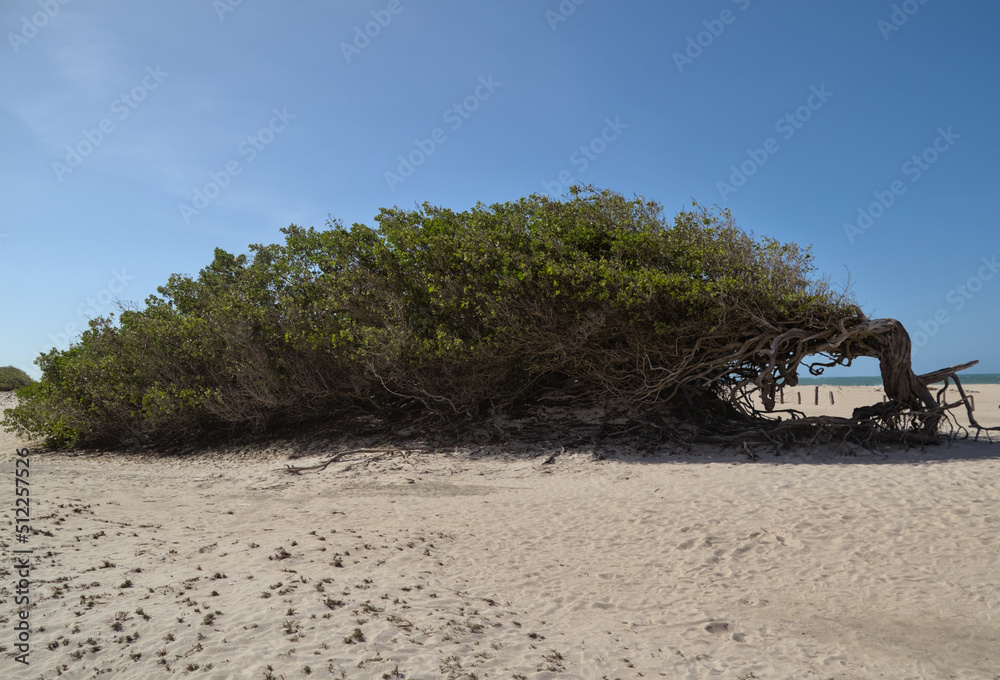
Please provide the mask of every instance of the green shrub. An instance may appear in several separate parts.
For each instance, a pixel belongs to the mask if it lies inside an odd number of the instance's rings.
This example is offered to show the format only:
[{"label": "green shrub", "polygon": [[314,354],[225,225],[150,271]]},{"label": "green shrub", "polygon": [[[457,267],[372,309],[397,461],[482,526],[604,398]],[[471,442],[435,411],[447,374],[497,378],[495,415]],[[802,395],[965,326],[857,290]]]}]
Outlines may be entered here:
[{"label": "green shrub", "polygon": [[[823,329],[858,318],[859,309],[812,278],[809,252],[796,245],[751,237],[736,227],[727,211],[712,212],[696,206],[667,222],[657,204],[607,191],[576,190],[562,201],[539,196],[457,212],[426,204],[417,210],[381,209],[375,228],[330,221],[325,231],[288,226],[283,245],[252,245],[250,257],[216,250],[214,261],[195,277],[173,275],[140,310],[94,320],[72,348],[39,356],[43,379],[23,391],[20,406],[7,412],[5,427],[62,446],[187,438],[222,427],[245,431],[339,415],[416,410],[446,417],[470,417],[533,397],[545,380],[576,378],[621,406],[642,406],[669,400],[682,385],[720,390],[753,364],[754,350],[741,345],[765,329]],[[705,370],[705,366],[732,355],[731,371]]]},{"label": "green shrub", "polygon": [[33,381],[24,371],[13,366],[0,367],[0,391],[10,391],[30,385]]}]

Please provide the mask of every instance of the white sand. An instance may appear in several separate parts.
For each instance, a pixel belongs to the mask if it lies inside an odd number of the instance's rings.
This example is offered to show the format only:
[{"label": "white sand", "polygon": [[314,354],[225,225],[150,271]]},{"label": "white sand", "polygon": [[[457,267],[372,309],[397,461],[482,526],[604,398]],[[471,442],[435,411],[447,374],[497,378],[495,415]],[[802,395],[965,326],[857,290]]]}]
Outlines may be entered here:
[{"label": "white sand", "polygon": [[[142,678],[172,675],[211,678],[307,677],[330,678],[810,678],[996,678],[1000,672],[1000,607],[996,563],[1000,547],[1000,446],[968,442],[919,451],[848,455],[809,449],[777,457],[761,448],[757,462],[729,449],[637,458],[606,452],[608,460],[594,461],[589,451],[559,455],[552,465],[540,464],[553,450],[475,457],[463,452],[413,453],[364,463],[364,455],[330,465],[324,472],[287,475],[287,455],[168,458],[39,454],[32,458],[32,627],[30,669],[13,661],[12,528],[0,538],[5,554],[0,595],[2,677],[51,678]],[[836,412],[877,400],[874,388],[835,388]],[[971,386],[977,393],[977,414],[998,424],[998,386]],[[4,434],[0,444],[6,498],[13,499],[14,439]],[[294,464],[319,463],[326,453],[318,449]],[[359,627],[365,640],[344,641]]]},{"label": "white sand", "polygon": [[[805,385],[784,390],[784,404],[776,404],[776,409],[796,409],[808,416],[828,414],[847,417],[851,415],[854,408],[880,402],[886,397],[881,387],[855,386]],[[963,385],[966,394],[972,396],[976,419],[982,425],[987,427],[1000,426],[1000,410],[997,406],[1000,395],[1000,385],[974,385]],[[947,403],[953,403],[960,398],[953,385],[948,388],[945,396]],[[967,427],[969,424],[963,407],[955,410],[961,424]],[[931,385],[931,392],[936,396],[942,385]],[[816,405],[817,387],[819,398]],[[831,404],[830,394],[834,396]],[[1000,439],[996,434],[993,439]]]}]

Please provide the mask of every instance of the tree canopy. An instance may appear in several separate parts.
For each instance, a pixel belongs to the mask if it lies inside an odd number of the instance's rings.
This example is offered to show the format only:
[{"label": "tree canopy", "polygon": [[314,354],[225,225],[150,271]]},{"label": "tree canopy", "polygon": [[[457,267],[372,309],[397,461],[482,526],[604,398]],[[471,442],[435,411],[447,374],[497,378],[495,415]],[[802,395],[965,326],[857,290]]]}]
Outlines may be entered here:
[{"label": "tree canopy", "polygon": [[[812,428],[863,439],[880,432],[930,439],[938,436],[943,410],[909,366],[909,339],[901,325],[891,319],[869,320],[846,292],[837,292],[814,274],[809,249],[753,236],[737,227],[728,211],[710,210],[696,204],[667,221],[658,203],[576,186],[562,200],[537,195],[459,212],[427,204],[412,210],[382,208],[373,227],[330,220],[324,230],[289,226],[283,244],[252,245],[248,256],[219,250],[198,276],[174,275],[143,305],[93,320],[75,345],[38,356],[43,379],[19,390],[20,405],[6,413],[5,427],[59,446],[114,446],[137,441],[169,442],[221,431],[259,431],[300,422],[365,415],[391,420],[419,416],[465,423],[530,403],[553,385],[577,384],[576,395],[595,397],[623,413],[671,413],[696,419],[695,435],[705,438],[803,438]],[[800,367],[820,374],[825,366],[850,363],[857,356],[879,357],[892,408],[826,424],[789,412],[790,427],[772,416],[776,388],[795,384]],[[765,412],[753,407],[750,394],[760,392]]]}]

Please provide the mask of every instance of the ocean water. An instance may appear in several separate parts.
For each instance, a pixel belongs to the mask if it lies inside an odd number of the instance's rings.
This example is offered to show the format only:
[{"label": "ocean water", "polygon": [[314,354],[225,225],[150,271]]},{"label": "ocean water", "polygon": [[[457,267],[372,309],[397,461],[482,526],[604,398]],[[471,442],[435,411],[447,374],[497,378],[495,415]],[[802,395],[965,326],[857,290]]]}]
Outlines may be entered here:
[{"label": "ocean water", "polygon": [[[863,376],[861,377],[800,377],[799,385],[838,385],[849,386],[853,385],[878,386],[882,384],[881,376]],[[958,375],[963,385],[980,384],[1000,384],[1000,374],[973,374],[959,373]]]}]

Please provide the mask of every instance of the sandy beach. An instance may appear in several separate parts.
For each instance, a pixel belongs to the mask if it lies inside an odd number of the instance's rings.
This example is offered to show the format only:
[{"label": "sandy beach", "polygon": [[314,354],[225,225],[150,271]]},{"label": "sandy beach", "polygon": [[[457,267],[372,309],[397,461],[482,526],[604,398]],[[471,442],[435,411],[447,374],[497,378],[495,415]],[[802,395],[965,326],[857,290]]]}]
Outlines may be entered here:
[{"label": "sandy beach", "polygon": [[[780,452],[756,446],[752,456],[733,448],[662,449],[651,455],[549,446],[350,454],[321,471],[288,474],[286,465],[314,466],[339,449],[330,443],[178,456],[35,452],[30,458],[31,535],[27,544],[14,543],[15,450],[26,445],[3,432],[0,449],[6,480],[0,612],[3,677],[46,678],[385,678],[470,680],[474,678],[710,678],[741,679],[1000,678],[1000,602],[996,565],[1000,552],[1000,445],[968,441],[916,450],[859,451],[808,449]],[[786,403],[810,414],[848,415],[854,407],[881,401],[880,387],[821,387],[818,407],[813,386],[786,391]],[[15,549],[30,548],[30,666],[16,662]],[[982,425],[1000,425],[1000,385],[969,385]]]}]

